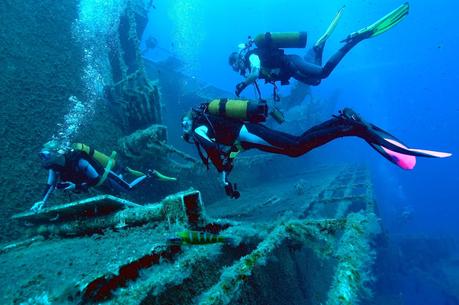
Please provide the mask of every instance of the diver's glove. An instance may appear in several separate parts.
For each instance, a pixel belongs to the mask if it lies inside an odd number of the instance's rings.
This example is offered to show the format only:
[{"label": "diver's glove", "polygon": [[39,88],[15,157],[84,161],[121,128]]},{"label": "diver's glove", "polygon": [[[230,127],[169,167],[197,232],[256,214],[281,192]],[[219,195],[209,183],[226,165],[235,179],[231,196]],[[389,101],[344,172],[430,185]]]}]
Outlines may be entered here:
[{"label": "diver's glove", "polygon": [[240,83],[236,85],[235,94],[238,98],[239,97],[241,93],[248,85],[247,83],[243,82]]},{"label": "diver's glove", "polygon": [[233,188],[233,184],[227,181],[225,187],[225,191],[226,193],[230,198],[237,199],[240,197],[240,193],[241,192],[237,191],[237,186],[235,183]]},{"label": "diver's glove", "polygon": [[77,189],[76,188],[76,184],[72,182],[67,181],[65,182],[61,182],[57,184],[56,188],[58,189],[68,191]]},{"label": "diver's glove", "polygon": [[224,188],[227,195],[231,198],[237,199],[240,197],[240,193],[241,192],[237,191],[237,186],[235,183],[233,188],[233,184],[227,180],[227,173],[226,171],[222,171],[221,174],[221,183]]},{"label": "diver's glove", "polygon": [[30,210],[36,213],[40,211],[45,203],[45,200],[41,200],[41,201],[36,202],[31,208]]}]

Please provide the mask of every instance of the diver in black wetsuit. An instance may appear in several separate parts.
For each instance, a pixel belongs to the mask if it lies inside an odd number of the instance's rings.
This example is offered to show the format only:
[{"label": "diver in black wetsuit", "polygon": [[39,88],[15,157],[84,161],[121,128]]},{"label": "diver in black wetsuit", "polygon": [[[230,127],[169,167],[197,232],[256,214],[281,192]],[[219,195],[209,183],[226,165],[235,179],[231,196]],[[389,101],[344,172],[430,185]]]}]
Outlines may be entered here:
[{"label": "diver in black wetsuit", "polygon": [[[327,30],[318,40],[304,58],[297,55],[284,54],[283,48],[298,47],[306,44],[306,33],[301,32],[296,35],[289,33],[267,33],[263,35],[258,35],[254,40],[250,40],[248,44],[241,44],[239,52],[233,52],[229,58],[229,63],[233,70],[244,76],[245,80],[236,86],[235,95],[239,96],[244,89],[258,79],[264,79],[266,83],[274,83],[279,80],[282,85],[290,83],[288,79],[292,78],[309,85],[319,85],[322,79],[327,78],[347,53],[361,41],[384,33],[403,20],[409,10],[409,4],[405,3],[371,25],[351,34],[343,40],[345,44],[330,58],[326,64],[322,67],[322,57],[325,43],[335,28],[342,14],[344,7],[338,12]],[[257,48],[252,49],[253,44],[257,44]]]},{"label": "diver in black wetsuit", "polygon": [[[267,152],[296,157],[300,156],[339,137],[356,136],[363,139],[388,160],[405,169],[413,169],[416,162],[415,156],[430,157],[447,157],[452,154],[431,151],[407,148],[400,140],[374,125],[363,120],[352,109],[346,108],[329,120],[313,127],[298,136],[293,135],[271,129],[260,123],[253,123],[233,118],[229,118],[222,115],[217,115],[209,113],[209,104],[202,104],[185,115],[182,119],[183,138],[188,142],[195,144],[202,160],[207,166],[210,160],[221,175],[221,181],[225,188],[226,193],[233,198],[238,198],[240,194],[228,180],[227,175],[232,171],[234,157],[241,151],[255,148]],[[225,109],[224,103],[228,103],[228,99],[220,100],[219,110]],[[238,102],[232,100],[233,106]],[[230,113],[226,107],[226,114]]]},{"label": "diver in black wetsuit", "polygon": [[78,192],[85,192],[91,187],[102,187],[115,192],[126,192],[131,190],[146,178],[154,175],[162,180],[173,181],[175,178],[166,177],[155,170],[151,171],[146,174],[132,169],[128,167],[116,166],[122,173],[128,173],[135,178],[132,182],[128,182],[124,179],[123,174],[114,171],[116,163],[116,154],[114,151],[110,157],[99,152],[84,144],[78,143],[73,144],[71,147],[61,148],[57,142],[54,140],[45,144],[39,153],[43,168],[47,169],[49,173],[46,189],[43,194],[43,199],[32,206],[31,210],[36,211],[41,210],[51,194],[56,189]]}]

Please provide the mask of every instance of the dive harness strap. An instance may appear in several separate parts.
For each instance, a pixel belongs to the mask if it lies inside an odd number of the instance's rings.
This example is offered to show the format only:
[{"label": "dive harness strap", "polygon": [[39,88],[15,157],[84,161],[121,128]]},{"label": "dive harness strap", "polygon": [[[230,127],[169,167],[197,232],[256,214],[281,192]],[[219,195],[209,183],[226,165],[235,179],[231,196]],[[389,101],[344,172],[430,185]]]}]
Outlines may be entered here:
[{"label": "dive harness strap", "polygon": [[204,156],[203,152],[202,151],[201,146],[197,140],[195,138],[194,143],[197,149],[199,155],[201,159],[205,166],[206,166],[207,170],[209,170],[209,156]]},{"label": "dive harness strap", "polygon": [[275,82],[273,81],[271,82],[270,82],[273,86],[273,99],[275,102],[279,102],[280,101],[280,97],[278,93],[278,88]]},{"label": "dive harness strap", "polygon": [[[281,101],[280,100],[280,97],[278,93],[278,88],[275,81],[270,81],[266,83],[268,83],[272,85],[273,87],[273,92],[272,96],[274,101],[277,102]],[[256,80],[254,83],[254,84],[256,91],[256,92],[258,95],[259,101],[264,101],[263,97],[262,99],[261,91],[257,82]]]},{"label": "dive harness strap", "polygon": [[259,100],[261,101],[263,100],[260,89],[256,80],[254,81],[254,85],[256,89],[258,96]]},{"label": "dive harness strap", "polygon": [[[228,99],[226,98],[221,98],[219,102],[218,108],[219,107],[218,111],[219,115],[224,116],[226,115],[226,104],[228,101]],[[213,126],[212,127],[213,129]]]},{"label": "dive harness strap", "polygon": [[114,162],[113,162],[116,157],[116,151],[112,151],[111,155],[106,167],[105,166],[104,172],[98,183],[94,186],[97,187],[103,184],[107,178],[114,164]]},{"label": "dive harness strap", "polygon": [[[239,141],[236,141],[233,146],[233,148],[229,154],[228,158],[230,162],[235,159],[240,152],[244,151],[243,147],[242,146]],[[208,170],[209,170],[209,161],[210,157],[207,155],[206,157],[202,151],[201,146],[197,140],[195,140],[194,143],[197,149],[199,155],[202,161]]]},{"label": "dive harness strap", "polygon": [[[209,161],[210,157],[207,153],[206,157],[202,151],[201,145],[198,140],[194,137],[194,143],[197,149],[199,155],[202,161],[209,171]],[[194,110],[206,119],[215,136],[216,132],[212,123],[208,117],[206,113],[208,109],[208,104],[201,105],[199,110]],[[243,151],[241,144],[237,141],[233,144],[233,148],[237,148],[235,151],[231,151],[228,157],[232,161],[236,157],[239,152]],[[226,104],[229,100],[226,98],[221,98],[219,102],[219,107],[218,111],[220,115],[225,115],[226,111]],[[220,145],[217,143],[215,143],[219,152],[221,152]]]}]

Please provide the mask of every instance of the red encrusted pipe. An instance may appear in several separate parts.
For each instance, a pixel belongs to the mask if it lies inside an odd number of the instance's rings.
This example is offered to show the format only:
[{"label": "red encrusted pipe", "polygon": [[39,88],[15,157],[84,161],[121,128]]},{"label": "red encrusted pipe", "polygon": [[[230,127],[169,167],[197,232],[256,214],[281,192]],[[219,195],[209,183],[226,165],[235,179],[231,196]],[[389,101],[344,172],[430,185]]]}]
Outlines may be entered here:
[{"label": "red encrusted pipe", "polygon": [[152,251],[152,253],[146,255],[121,267],[120,268],[117,275],[113,274],[105,275],[98,278],[88,284],[82,293],[82,303],[93,302],[98,302],[107,300],[111,298],[113,294],[113,291],[121,287],[126,287],[128,281],[135,280],[139,275],[140,270],[159,264],[161,260],[171,261],[181,251],[181,247],[178,245],[171,245],[166,247],[166,249],[162,251],[157,251],[157,248]]}]

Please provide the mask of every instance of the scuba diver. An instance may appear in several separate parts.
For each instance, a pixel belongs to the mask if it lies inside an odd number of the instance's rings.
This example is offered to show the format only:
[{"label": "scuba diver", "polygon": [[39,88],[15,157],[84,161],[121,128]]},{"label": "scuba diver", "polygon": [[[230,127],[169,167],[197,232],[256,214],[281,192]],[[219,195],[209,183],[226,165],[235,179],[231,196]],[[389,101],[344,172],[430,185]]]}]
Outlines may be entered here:
[{"label": "scuba diver", "polygon": [[[317,41],[303,59],[297,55],[284,54],[283,48],[305,48],[307,41],[307,32],[289,32],[285,33],[275,32],[269,32],[257,35],[254,39],[249,38],[249,43],[239,44],[239,52],[233,52],[229,57],[229,63],[233,70],[244,76],[245,80],[237,85],[235,91],[236,96],[239,97],[242,91],[250,84],[254,84],[259,95],[261,95],[256,80],[263,79],[274,86],[273,99],[278,102],[277,87],[275,82],[280,81],[282,85],[287,85],[292,77],[297,80],[308,85],[319,85],[322,79],[327,78],[347,53],[361,41],[377,36],[387,31],[402,21],[409,11],[409,4],[405,3],[371,25],[352,33],[341,42],[346,43],[328,61],[323,67],[322,64],[322,57],[325,44],[335,28],[343,12],[344,7],[339,10],[327,30]],[[256,48],[252,48],[255,43]]]},{"label": "scuba diver", "polygon": [[194,108],[182,117],[183,140],[195,144],[203,163],[208,167],[209,158],[221,175],[221,182],[228,196],[237,199],[240,195],[236,186],[229,182],[228,175],[233,167],[233,161],[239,152],[254,148],[266,152],[285,155],[292,157],[298,157],[337,138],[351,136],[360,137],[385,158],[402,168],[408,170],[413,169],[416,163],[416,156],[442,158],[452,156],[448,153],[408,148],[401,141],[382,129],[363,120],[359,115],[349,108],[344,109],[331,119],[313,127],[298,136],[293,135],[271,129],[261,123],[266,119],[267,111],[267,104],[241,100],[217,99]]},{"label": "scuba diver", "polygon": [[[126,192],[131,190],[148,177],[154,176],[163,181],[175,181],[176,178],[167,177],[155,170],[149,170],[147,174],[132,169],[128,167],[121,167],[116,159],[116,151],[112,152],[110,157],[84,144],[78,143],[71,144],[71,147],[62,148],[55,139],[45,144],[39,153],[39,156],[43,167],[49,171],[47,185],[43,194],[43,199],[32,206],[31,210],[38,212],[46,202],[51,194],[56,189],[60,189],[68,191],[73,191],[78,193],[87,191],[89,187],[102,187],[117,192]],[[127,182],[122,175],[127,173],[135,178],[132,182]],[[114,172],[115,166],[120,169],[121,173]]]}]

